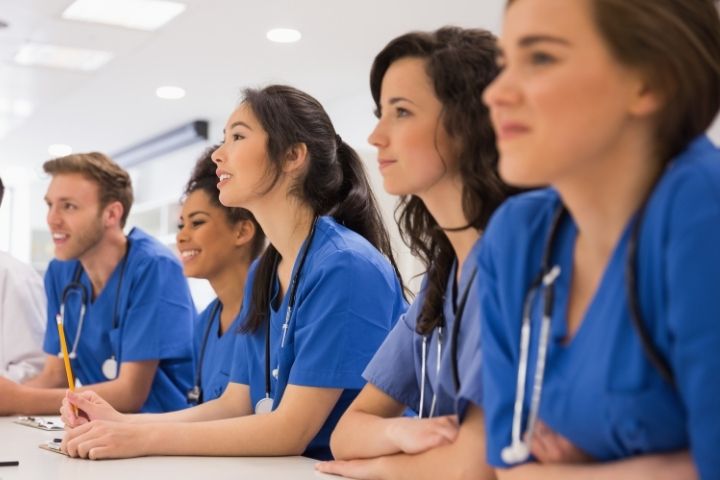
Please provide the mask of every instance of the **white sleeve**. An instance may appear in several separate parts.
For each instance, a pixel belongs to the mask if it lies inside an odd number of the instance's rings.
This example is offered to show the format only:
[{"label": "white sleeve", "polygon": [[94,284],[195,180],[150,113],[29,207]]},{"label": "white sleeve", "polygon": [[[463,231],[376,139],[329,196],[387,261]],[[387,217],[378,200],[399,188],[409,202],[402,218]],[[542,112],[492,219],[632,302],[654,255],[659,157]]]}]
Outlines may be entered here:
[{"label": "white sleeve", "polygon": [[38,274],[25,265],[11,261],[7,268],[0,269],[0,375],[16,382],[22,382],[36,376],[42,368],[46,355],[42,350],[42,341],[44,336],[46,313],[46,299],[42,280]]}]

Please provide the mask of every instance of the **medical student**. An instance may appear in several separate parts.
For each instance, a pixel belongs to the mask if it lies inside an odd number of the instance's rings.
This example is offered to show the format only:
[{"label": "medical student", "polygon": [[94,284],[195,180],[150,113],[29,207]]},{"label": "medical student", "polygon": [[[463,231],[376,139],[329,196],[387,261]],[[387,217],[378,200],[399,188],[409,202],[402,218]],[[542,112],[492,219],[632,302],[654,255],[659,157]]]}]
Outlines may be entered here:
[{"label": "medical student", "polygon": [[[549,189],[513,198],[501,207],[490,222],[480,254],[480,294],[482,326],[484,407],[490,464],[497,466],[499,478],[654,478],[720,478],[720,419],[719,398],[720,346],[720,153],[703,134],[720,108],[720,22],[714,1],[636,0],[514,0],[507,7],[501,44],[503,72],[484,93],[498,137],[501,178],[515,185],[551,185]],[[536,463],[535,458],[553,459],[558,437],[586,454],[585,463]]]},{"label": "medical student", "polygon": [[250,306],[237,340],[231,382],[221,397],[185,411],[153,416],[120,416],[97,395],[70,395],[60,411],[70,426],[80,424],[69,405],[78,406],[92,421],[68,430],[62,445],[69,455],[89,458],[130,457],[144,455],[220,455],[253,456],[306,455],[315,458],[330,459],[329,436],[337,421],[365,383],[360,374],[405,308],[402,286],[394,266],[388,236],[360,160],[355,151],[338,136],[326,112],[314,98],[292,87],[275,85],[259,90],[245,90],[244,100],[230,116],[224,129],[224,142],[212,156],[217,165],[221,203],[250,209],[271,243],[250,272],[244,299]]},{"label": "medical student", "polygon": [[262,251],[265,239],[262,231],[250,212],[244,209],[224,206],[220,203],[217,182],[216,167],[211,158],[211,153],[218,147],[211,147],[204,152],[197,162],[186,186],[176,240],[186,277],[207,279],[217,296],[200,314],[195,324],[194,339],[194,356],[195,370],[192,389],[188,393],[188,402],[194,405],[218,398],[224,391],[228,383],[237,332],[241,323],[241,310],[247,274],[251,263]]},{"label": "medical student", "polygon": [[[480,406],[483,394],[480,382],[479,307],[476,295],[469,296],[471,285],[483,280],[477,276],[475,259],[486,222],[508,192],[496,172],[497,154],[488,112],[481,99],[483,89],[497,75],[495,38],[487,31],[448,27],[432,32],[413,32],[392,40],[375,58],[369,78],[379,120],[368,141],[378,149],[378,163],[387,192],[400,196],[397,220],[403,237],[425,265],[426,273],[419,295],[380,348],[364,373],[368,383],[334,429],[331,446],[336,458],[349,460],[317,464],[320,471],[358,478],[465,478],[494,478],[484,459],[484,430]],[[419,419],[400,416],[407,406],[418,413]]]},{"label": "medical student", "polygon": [[[42,339],[44,332],[46,300],[42,279],[29,265],[24,264],[5,252],[0,251],[0,390],[5,379],[21,383],[37,375],[41,368],[45,356],[42,350]],[[1,207],[5,189],[1,178],[0,181],[0,205]]]},{"label": "medical student", "polygon": [[73,371],[78,381],[101,394],[119,410],[161,412],[187,407],[186,396],[192,380],[192,326],[194,308],[180,263],[172,252],[140,229],[133,228],[127,236],[123,230],[133,199],[130,177],[122,168],[102,153],[84,153],[53,159],[43,165],[45,172],[52,176],[45,198],[48,208],[47,221],[55,247],[55,259],[50,262],[45,277],[45,287],[48,299],[47,323],[44,346],[47,355],[42,372],[26,384],[0,390],[0,411],[4,413],[49,414],[58,412],[67,388],[67,379],[58,338],[57,321],[62,319]]}]

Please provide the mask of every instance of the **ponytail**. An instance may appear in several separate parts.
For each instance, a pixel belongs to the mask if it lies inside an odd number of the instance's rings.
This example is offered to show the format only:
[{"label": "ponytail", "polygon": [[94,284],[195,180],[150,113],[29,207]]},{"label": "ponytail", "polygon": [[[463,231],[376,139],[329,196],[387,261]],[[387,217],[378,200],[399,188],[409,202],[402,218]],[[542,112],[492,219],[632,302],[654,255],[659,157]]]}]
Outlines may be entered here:
[{"label": "ponytail", "polygon": [[[286,152],[294,146],[303,143],[307,148],[308,163],[306,173],[290,188],[290,193],[309,206],[316,215],[330,215],[339,223],[361,235],[389,259],[402,285],[402,280],[392,253],[388,234],[361,161],[357,153],[336,134],[329,117],[319,102],[309,95],[292,87],[280,85],[272,85],[260,90],[252,89],[245,90],[243,103],[249,106],[267,134],[267,151],[274,177],[270,185],[274,185],[280,177]],[[260,259],[254,281],[248,318],[240,330],[247,333],[255,332],[268,318],[271,280],[275,274],[274,268],[279,258],[279,252],[270,244]]]}]

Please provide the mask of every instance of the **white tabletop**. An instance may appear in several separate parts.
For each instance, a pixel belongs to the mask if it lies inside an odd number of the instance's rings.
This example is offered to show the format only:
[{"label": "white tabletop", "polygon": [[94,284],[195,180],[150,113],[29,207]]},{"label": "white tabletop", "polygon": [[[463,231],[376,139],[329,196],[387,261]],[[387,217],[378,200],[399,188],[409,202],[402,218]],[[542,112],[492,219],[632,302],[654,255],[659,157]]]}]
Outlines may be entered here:
[{"label": "white tabletop", "polygon": [[38,448],[38,444],[61,436],[63,432],[49,432],[13,423],[14,417],[0,417],[0,462],[19,460],[19,467],[0,467],[0,480],[66,480],[141,480],[147,478],[164,478],[168,480],[242,480],[317,479],[321,478],[334,479],[340,478],[316,473],[313,466],[317,461],[303,457],[246,458],[234,457],[146,457],[133,459],[93,461],[69,458],[63,455]]}]

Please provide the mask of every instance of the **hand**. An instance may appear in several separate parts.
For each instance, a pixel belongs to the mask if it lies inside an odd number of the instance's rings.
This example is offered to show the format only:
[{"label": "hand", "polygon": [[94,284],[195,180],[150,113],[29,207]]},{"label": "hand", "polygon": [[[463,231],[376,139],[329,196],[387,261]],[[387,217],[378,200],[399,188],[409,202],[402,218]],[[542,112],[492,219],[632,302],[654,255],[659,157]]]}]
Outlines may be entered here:
[{"label": "hand", "polygon": [[16,393],[21,386],[10,380],[0,376],[0,415],[10,415],[18,413],[18,407],[13,403],[13,399],[18,395]]},{"label": "hand", "polygon": [[386,435],[403,453],[416,454],[444,445],[454,442],[459,432],[459,425],[457,417],[453,415],[424,419],[401,417],[392,419],[386,428]]},{"label": "hand", "polygon": [[[107,420],[117,422],[123,422],[123,415],[115,410],[108,402],[94,392],[90,391],[84,391],[78,393],[67,391],[60,410],[62,419],[66,426],[70,428],[74,428],[95,420]],[[73,407],[77,408],[77,414]]]},{"label": "hand", "polygon": [[381,478],[378,463],[380,459],[376,458],[371,459],[363,459],[344,461],[337,460],[333,461],[322,462],[315,464],[315,468],[318,472],[352,478],[360,480],[372,480]]},{"label": "hand", "polygon": [[96,420],[67,431],[61,444],[62,451],[71,457],[78,457],[92,460],[116,458],[131,458],[145,455],[144,446],[144,441],[147,437],[143,432],[144,425],[113,422],[100,420]]},{"label": "hand", "polygon": [[531,444],[531,454],[541,463],[561,463],[565,464],[580,463],[589,463],[595,461],[592,457],[572,444],[570,441],[561,435],[556,433],[543,422],[538,420],[536,424]]}]

